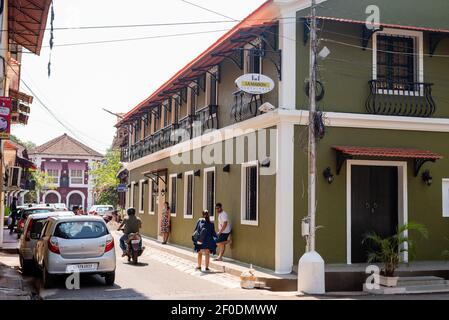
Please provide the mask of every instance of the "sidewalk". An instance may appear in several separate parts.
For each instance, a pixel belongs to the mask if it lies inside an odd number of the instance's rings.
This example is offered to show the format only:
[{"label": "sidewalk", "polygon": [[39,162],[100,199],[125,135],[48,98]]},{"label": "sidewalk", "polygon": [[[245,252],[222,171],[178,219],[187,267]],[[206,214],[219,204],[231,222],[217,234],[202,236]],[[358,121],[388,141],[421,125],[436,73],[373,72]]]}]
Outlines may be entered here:
[{"label": "sidewalk", "polygon": [[[270,270],[254,266],[253,267],[257,280],[261,285],[262,288],[273,291],[296,291],[297,287],[297,278],[295,274],[279,275]],[[171,244],[163,245],[159,242],[153,239],[147,237],[143,237],[144,245],[149,249],[153,248],[193,262],[197,262],[197,257],[192,248],[191,249]],[[250,270],[250,265],[224,257],[222,262],[213,261],[212,257],[210,263],[210,268],[214,270],[223,272],[238,277],[244,272]]]},{"label": "sidewalk", "polygon": [[17,235],[16,233],[10,234],[10,232],[6,227],[3,231],[3,245],[0,245],[0,252],[17,253],[18,251],[18,242]]},{"label": "sidewalk", "polygon": [[0,253],[0,300],[33,300],[38,296],[34,292],[33,286],[31,282],[25,281],[18,269],[17,265],[18,261],[17,255],[6,254],[4,253]]}]

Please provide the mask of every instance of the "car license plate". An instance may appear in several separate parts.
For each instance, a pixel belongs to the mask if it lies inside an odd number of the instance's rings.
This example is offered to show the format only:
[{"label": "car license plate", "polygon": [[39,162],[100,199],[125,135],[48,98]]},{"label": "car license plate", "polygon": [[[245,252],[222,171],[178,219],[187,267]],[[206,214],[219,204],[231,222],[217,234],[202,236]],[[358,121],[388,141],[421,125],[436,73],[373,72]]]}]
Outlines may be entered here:
[{"label": "car license plate", "polygon": [[81,264],[71,265],[67,265],[66,270],[67,273],[82,272],[89,272],[96,271],[98,266],[96,263],[92,263],[94,264]]}]

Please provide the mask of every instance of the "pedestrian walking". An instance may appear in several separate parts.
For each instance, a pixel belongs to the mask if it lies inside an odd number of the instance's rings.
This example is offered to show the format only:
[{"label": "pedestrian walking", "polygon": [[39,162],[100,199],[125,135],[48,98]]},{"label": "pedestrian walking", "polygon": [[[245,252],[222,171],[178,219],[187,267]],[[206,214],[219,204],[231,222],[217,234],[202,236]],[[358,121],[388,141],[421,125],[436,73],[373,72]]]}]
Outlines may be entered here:
[{"label": "pedestrian walking", "polygon": [[231,240],[230,238],[232,229],[228,214],[224,211],[221,203],[217,203],[215,208],[218,215],[218,227],[217,240],[218,252],[219,254],[215,261],[222,261],[223,256],[225,252],[226,246],[228,244],[230,244]]},{"label": "pedestrian walking", "polygon": [[11,204],[10,207],[10,212],[11,222],[9,226],[10,232],[11,235],[14,231],[15,225],[16,225],[17,213],[18,213],[17,206],[17,200],[19,200],[15,197],[14,196]]},{"label": "pedestrian walking", "polygon": [[163,241],[162,244],[166,244],[168,240],[171,230],[171,216],[170,207],[168,202],[165,202],[164,205],[162,212],[161,222],[160,231],[163,237]]},{"label": "pedestrian walking", "polygon": [[195,270],[201,270],[202,262],[202,258],[204,254],[205,257],[205,270],[210,272],[209,266],[210,258],[210,254],[216,254],[216,244],[215,240],[216,236],[214,224],[210,220],[210,216],[208,211],[204,210],[202,213],[202,217],[198,220],[192,239],[194,243],[194,249],[198,254],[198,265]]}]

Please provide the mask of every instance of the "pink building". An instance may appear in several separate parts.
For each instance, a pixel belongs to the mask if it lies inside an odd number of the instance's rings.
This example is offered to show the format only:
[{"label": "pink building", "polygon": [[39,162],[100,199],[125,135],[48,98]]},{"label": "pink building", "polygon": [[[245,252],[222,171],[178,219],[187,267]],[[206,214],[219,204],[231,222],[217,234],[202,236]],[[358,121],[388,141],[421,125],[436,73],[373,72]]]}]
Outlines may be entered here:
[{"label": "pink building", "polygon": [[43,203],[65,203],[70,210],[74,206],[80,206],[88,210],[94,203],[94,188],[92,176],[90,172],[93,164],[102,160],[104,156],[94,150],[71,137],[65,134],[29,151],[29,155],[33,162],[43,171],[53,178],[53,183],[58,187],[54,190],[50,190],[43,192],[39,195],[39,201]]}]

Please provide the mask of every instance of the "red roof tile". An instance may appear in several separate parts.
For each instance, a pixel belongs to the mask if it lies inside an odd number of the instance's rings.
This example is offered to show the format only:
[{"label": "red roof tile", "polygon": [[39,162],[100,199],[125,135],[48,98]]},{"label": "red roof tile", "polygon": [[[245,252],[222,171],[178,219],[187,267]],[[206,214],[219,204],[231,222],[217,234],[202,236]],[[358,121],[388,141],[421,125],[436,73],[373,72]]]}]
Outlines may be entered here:
[{"label": "red roof tile", "polygon": [[345,146],[335,146],[332,148],[346,155],[353,156],[381,157],[386,158],[394,158],[417,159],[421,159],[438,160],[443,158],[443,156],[433,152],[425,150],[410,149],[394,148],[379,148],[367,147]]},{"label": "red roof tile", "polygon": [[65,134],[35,148],[28,153],[31,155],[38,154],[52,156],[86,156],[103,157],[103,155],[94,150],[71,137]]},{"label": "red roof tile", "polygon": [[[173,90],[180,89],[186,85],[176,83],[177,80],[184,78],[197,77],[205,71],[199,71],[196,69],[218,65],[225,58],[217,56],[213,56],[213,53],[230,51],[241,46],[241,43],[232,43],[230,40],[237,38],[242,31],[250,31],[255,37],[259,34],[263,33],[263,27],[268,27],[274,24],[271,20],[275,20],[276,16],[274,11],[265,11],[274,0],[268,0],[246,18],[238,24],[232,29],[220,38],[205,51],[179,71],[159,88],[153,94],[130,111],[126,113],[122,120],[117,123],[116,128],[137,114],[144,108],[155,102],[161,101],[160,94],[168,90]],[[256,20],[263,20],[267,23],[262,23]]]}]

